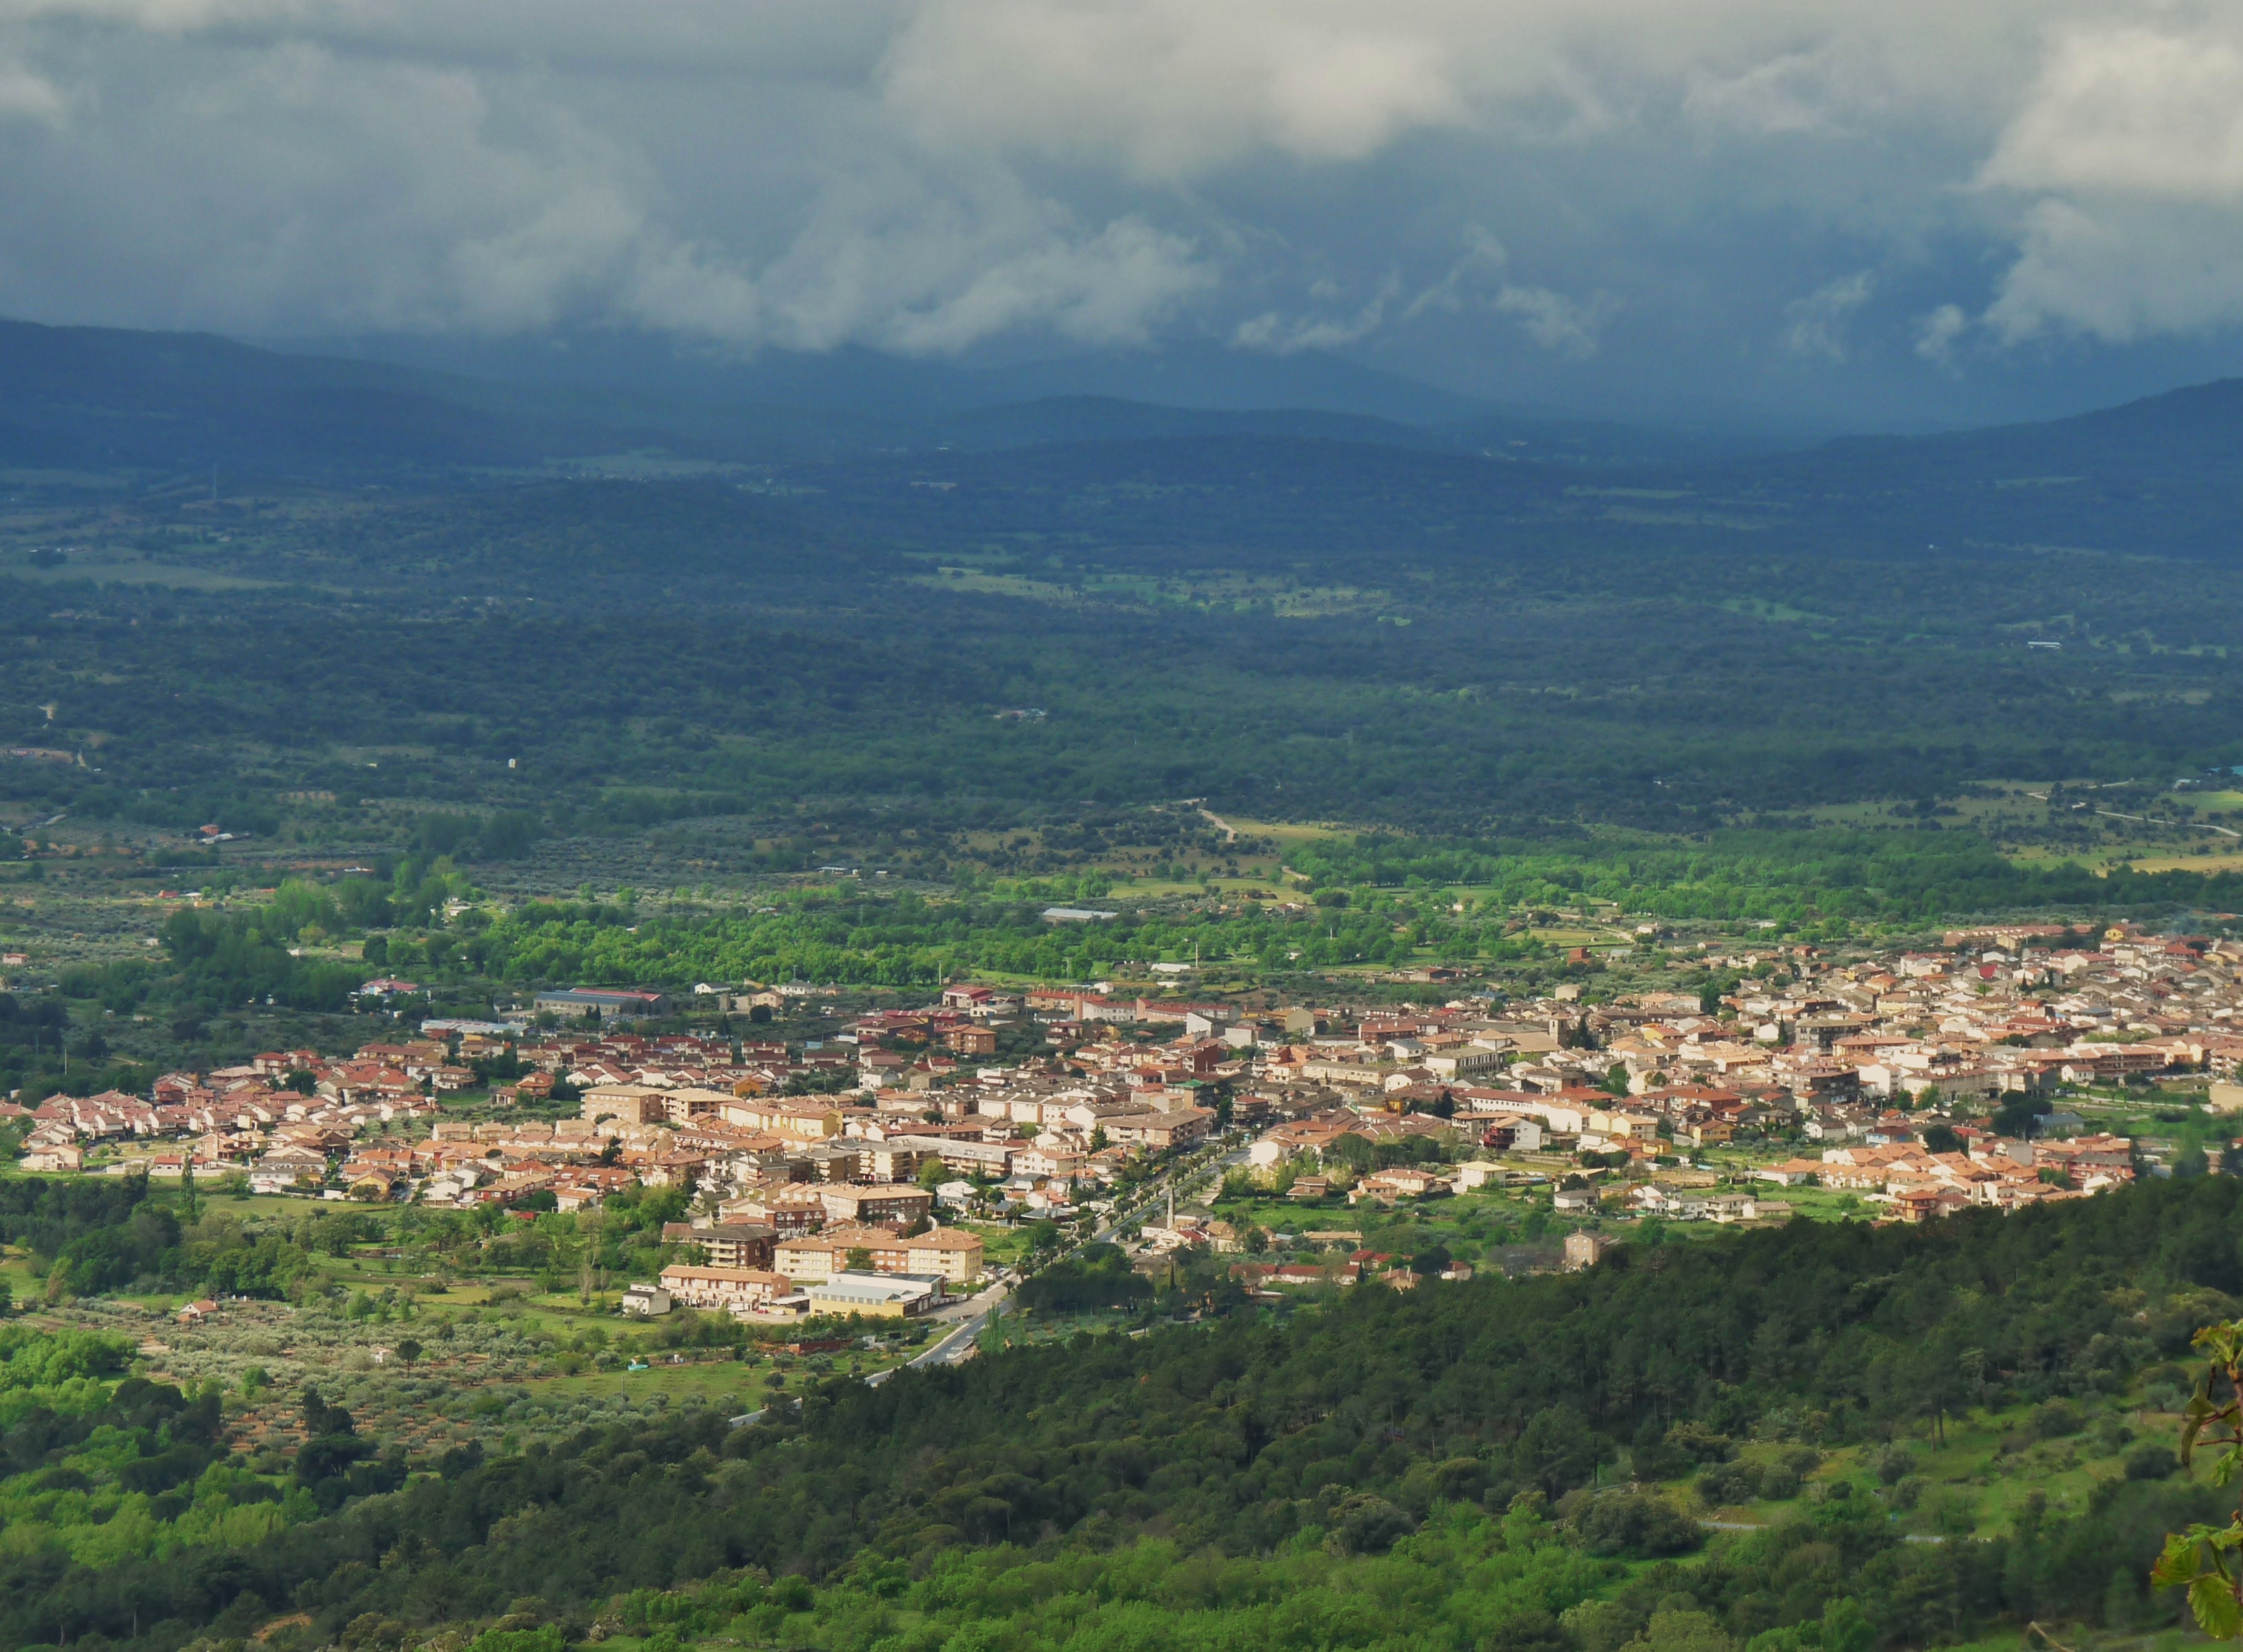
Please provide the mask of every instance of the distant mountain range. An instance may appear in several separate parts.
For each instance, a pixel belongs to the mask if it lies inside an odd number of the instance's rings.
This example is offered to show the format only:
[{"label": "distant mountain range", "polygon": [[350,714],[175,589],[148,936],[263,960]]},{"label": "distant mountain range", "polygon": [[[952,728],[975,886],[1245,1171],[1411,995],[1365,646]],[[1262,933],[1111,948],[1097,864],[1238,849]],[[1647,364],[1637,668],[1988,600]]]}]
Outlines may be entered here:
[{"label": "distant mountain range", "polygon": [[1716,509],[1748,528],[1795,528],[1898,550],[1981,542],[2229,556],[2243,550],[2243,380],[2205,384],[2059,421],[1927,436],[1852,437],[1781,451],[1704,434],[1486,407],[1325,354],[1269,357],[1222,350],[1081,358],[989,369],[903,361],[852,347],[822,355],[771,353],[747,361],[681,354],[659,341],[610,336],[461,346],[422,341],[358,341],[356,355],[265,349],[213,336],[0,322],[0,464],[17,469],[204,471],[330,479],[376,472],[515,471],[628,454],[781,467],[845,461],[852,469],[932,455],[1069,448],[1060,470],[1078,477],[1116,467],[1205,470],[1210,447],[1249,438],[1266,458],[1297,443],[1321,485],[1342,489],[1358,469],[1370,488],[1402,449],[1449,495],[1516,510],[1523,495],[1565,496],[1588,466],[1604,488],[1640,488],[1669,515]]},{"label": "distant mountain range", "polygon": [[1462,421],[1490,410],[1486,404],[1317,351],[1278,356],[1207,344],[1175,346],[1162,351],[1085,354],[994,367],[895,357],[852,345],[817,353],[770,349],[749,357],[681,347],[664,337],[603,331],[525,339],[480,341],[393,335],[313,341],[283,347],[295,353],[360,360],[524,386],[620,388],[705,405],[764,405],[908,423],[1048,400],[1083,398],[1207,411],[1251,412],[1276,408],[1361,415],[1416,427]]},{"label": "distant mountain range", "polygon": [[1566,416],[1499,410],[1325,354],[1266,357],[1236,351],[1173,352],[1163,357],[1088,357],[985,370],[902,360],[851,347],[820,355],[771,352],[748,361],[681,354],[651,341],[612,336],[455,344],[416,339],[348,341],[327,354],[262,348],[214,336],[0,322],[0,462],[17,464],[290,471],[386,464],[515,466],[653,448],[694,459],[763,462],[859,453],[1255,435],[1536,458],[1631,462],[1741,452],[1739,441]]}]

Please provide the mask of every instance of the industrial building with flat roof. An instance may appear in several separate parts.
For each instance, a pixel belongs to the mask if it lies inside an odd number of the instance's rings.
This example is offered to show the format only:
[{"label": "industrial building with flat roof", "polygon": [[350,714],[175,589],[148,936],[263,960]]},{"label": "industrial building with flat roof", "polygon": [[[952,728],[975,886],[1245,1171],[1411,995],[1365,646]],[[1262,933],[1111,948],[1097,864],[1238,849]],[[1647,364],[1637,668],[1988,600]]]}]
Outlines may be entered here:
[{"label": "industrial building with flat roof", "polygon": [[843,1272],[807,1286],[812,1310],[815,1313],[876,1317],[918,1317],[933,1310],[945,1299],[944,1281],[935,1277]]},{"label": "industrial building with flat roof", "polygon": [[665,1014],[670,1007],[667,995],[657,991],[636,989],[581,988],[537,993],[533,1004],[534,1010],[579,1020],[595,1009],[603,1017],[639,1017]]}]

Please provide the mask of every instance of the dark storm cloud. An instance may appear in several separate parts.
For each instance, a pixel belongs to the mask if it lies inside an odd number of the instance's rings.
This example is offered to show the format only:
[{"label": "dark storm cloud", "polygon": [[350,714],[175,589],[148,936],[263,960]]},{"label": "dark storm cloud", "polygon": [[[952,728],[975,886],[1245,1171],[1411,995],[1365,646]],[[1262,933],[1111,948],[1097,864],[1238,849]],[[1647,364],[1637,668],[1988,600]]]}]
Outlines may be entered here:
[{"label": "dark storm cloud", "polygon": [[2233,4],[1815,3],[1418,0],[933,0],[858,4],[377,0],[0,0],[0,310],[37,317],[282,333],[511,331],[613,321],[731,345],[951,354],[1024,341],[1128,347],[1185,333],[1268,352],[1342,347],[1472,388],[1606,397],[1623,382],[1669,396],[1709,383],[1765,396],[1924,398],[2024,368],[2089,383],[2116,361],[2230,345],[2243,315],[2243,9]]}]

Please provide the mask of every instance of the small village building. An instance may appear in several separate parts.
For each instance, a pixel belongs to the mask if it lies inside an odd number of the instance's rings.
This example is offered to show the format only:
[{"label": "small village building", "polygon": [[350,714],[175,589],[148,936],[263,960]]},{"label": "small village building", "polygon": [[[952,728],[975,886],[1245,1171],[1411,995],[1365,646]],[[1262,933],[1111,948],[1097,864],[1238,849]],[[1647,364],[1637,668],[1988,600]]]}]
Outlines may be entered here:
[{"label": "small village building", "polygon": [[621,1300],[621,1311],[626,1317],[648,1318],[666,1314],[672,1310],[673,1299],[670,1292],[657,1285],[650,1284],[634,1284],[626,1290]]}]

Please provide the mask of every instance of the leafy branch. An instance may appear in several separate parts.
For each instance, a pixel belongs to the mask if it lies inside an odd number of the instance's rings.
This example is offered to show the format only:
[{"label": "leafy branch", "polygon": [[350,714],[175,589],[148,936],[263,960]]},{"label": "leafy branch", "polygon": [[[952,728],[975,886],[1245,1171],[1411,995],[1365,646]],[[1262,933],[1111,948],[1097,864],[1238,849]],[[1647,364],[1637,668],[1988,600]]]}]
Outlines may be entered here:
[{"label": "leafy branch", "polygon": [[[2186,1588],[2191,1610],[2199,1628],[2213,1639],[2231,1640],[2243,1634],[2243,1504],[2225,1527],[2197,1523],[2169,1536],[2150,1577],[2154,1587]],[[2179,1452],[2184,1467],[2192,1464],[2199,1446],[2221,1448],[2212,1471],[2213,1484],[2226,1486],[2243,1469],[2243,1320],[2208,1325],[2198,1331],[2192,1343],[2206,1355],[2206,1367],[2184,1414]]]}]

